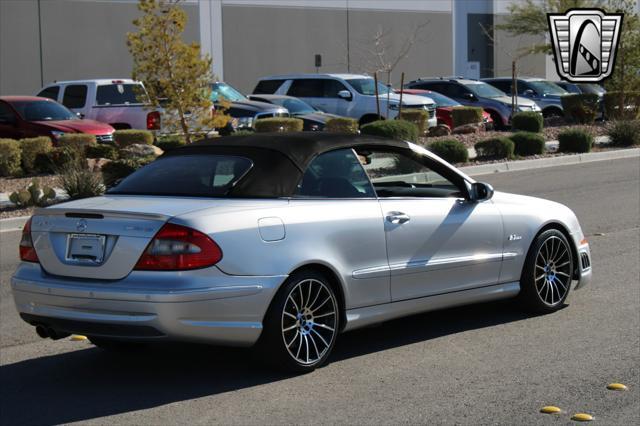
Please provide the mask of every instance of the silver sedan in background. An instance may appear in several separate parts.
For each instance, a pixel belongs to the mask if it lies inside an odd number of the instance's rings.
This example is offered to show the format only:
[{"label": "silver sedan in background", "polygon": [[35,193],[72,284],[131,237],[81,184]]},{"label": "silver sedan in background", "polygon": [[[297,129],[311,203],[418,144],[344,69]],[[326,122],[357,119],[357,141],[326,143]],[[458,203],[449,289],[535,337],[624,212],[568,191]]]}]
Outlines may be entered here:
[{"label": "silver sedan in background", "polygon": [[591,279],[590,249],[576,217],[569,208],[551,201],[493,191],[490,185],[473,180],[427,150],[411,143],[370,137],[315,133],[230,136],[173,150],[134,173],[100,197],[69,202],[38,210],[25,226],[20,247],[21,262],[11,281],[18,312],[42,337],[59,338],[72,333],[85,334],[95,345],[107,349],[135,348],[138,343],[153,341],[188,341],[240,346],[259,345],[266,359],[294,371],[310,371],[327,361],[339,333],[398,317],[451,306],[507,298],[519,298],[525,308],[540,312],[552,312],[562,307],[572,286],[581,287]]}]

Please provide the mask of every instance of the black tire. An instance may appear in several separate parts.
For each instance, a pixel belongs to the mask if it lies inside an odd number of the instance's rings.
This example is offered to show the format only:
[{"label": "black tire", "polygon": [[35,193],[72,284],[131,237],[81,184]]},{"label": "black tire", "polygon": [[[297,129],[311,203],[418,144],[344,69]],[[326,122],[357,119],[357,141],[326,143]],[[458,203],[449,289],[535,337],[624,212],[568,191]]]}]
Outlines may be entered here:
[{"label": "black tire", "polygon": [[[266,315],[263,323],[264,329],[258,345],[260,349],[258,354],[273,366],[290,372],[303,373],[310,372],[326,363],[333,349],[340,327],[340,309],[337,297],[327,277],[313,270],[302,270],[291,275],[277,293]],[[296,312],[296,317],[292,316]]]},{"label": "black tire", "polygon": [[489,113],[492,119],[493,123],[493,129],[497,131],[501,130],[505,130],[507,126],[503,123],[502,119],[499,113],[496,112],[491,110]]},{"label": "black tire", "polygon": [[359,127],[361,127],[365,125],[385,118],[382,118],[384,117],[373,114],[369,114],[364,116],[359,120]]},{"label": "black tire", "polygon": [[129,353],[144,350],[146,346],[144,343],[133,342],[127,341],[123,341],[100,337],[92,336],[88,336],[89,341],[94,345],[99,348],[106,351],[116,353]]},{"label": "black tire", "polygon": [[555,229],[549,229],[537,236],[530,248],[526,258],[520,282],[521,288],[519,298],[524,307],[531,311],[539,313],[548,313],[556,311],[563,307],[571,288],[574,264],[573,255],[570,244],[562,232]]},{"label": "black tire", "polygon": [[544,110],[543,111],[543,117],[546,118],[558,117],[562,118],[564,115],[561,109],[551,107]]}]

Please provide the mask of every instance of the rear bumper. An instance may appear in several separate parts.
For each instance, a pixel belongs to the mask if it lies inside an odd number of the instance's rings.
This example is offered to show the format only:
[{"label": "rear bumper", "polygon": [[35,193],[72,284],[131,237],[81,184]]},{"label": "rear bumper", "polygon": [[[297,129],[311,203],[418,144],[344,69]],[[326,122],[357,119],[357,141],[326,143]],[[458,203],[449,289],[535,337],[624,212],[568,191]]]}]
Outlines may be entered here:
[{"label": "rear bumper", "polygon": [[63,332],[126,339],[159,339],[200,342],[238,346],[250,346],[256,342],[262,332],[262,321],[273,295],[286,276],[232,276],[224,274],[216,268],[179,273],[151,272],[133,272],[125,279],[113,282],[101,282],[55,277],[45,274],[37,264],[22,263],[11,280],[12,288],[17,310],[28,323],[35,325],[40,323]]}]

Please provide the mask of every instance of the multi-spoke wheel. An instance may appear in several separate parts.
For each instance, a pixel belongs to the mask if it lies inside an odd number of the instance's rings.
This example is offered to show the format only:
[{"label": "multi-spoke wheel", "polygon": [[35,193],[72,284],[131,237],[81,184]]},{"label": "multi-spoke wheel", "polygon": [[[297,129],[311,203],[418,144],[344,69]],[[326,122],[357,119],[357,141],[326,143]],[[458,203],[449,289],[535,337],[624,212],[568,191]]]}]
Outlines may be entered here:
[{"label": "multi-spoke wheel", "polygon": [[265,319],[262,343],[278,366],[297,371],[310,371],[323,364],[328,357],[334,345],[339,328],[340,315],[338,302],[332,288],[325,277],[313,271],[302,271],[291,276],[278,293]]},{"label": "multi-spoke wheel", "polygon": [[526,259],[521,280],[521,298],[529,307],[537,311],[546,312],[554,311],[564,304],[571,287],[573,272],[573,257],[569,243],[564,235],[555,229],[551,229],[540,234],[532,244]]}]

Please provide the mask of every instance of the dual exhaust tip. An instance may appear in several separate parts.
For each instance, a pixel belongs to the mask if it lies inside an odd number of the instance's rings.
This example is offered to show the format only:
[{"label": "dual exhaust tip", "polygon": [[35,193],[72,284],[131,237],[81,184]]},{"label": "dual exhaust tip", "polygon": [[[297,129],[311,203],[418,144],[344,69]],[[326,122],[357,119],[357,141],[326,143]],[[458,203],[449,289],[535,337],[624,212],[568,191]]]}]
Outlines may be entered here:
[{"label": "dual exhaust tip", "polygon": [[47,327],[43,325],[39,324],[40,325],[36,325],[36,332],[38,336],[44,339],[49,338],[53,340],[58,340],[69,336],[71,334],[64,332],[58,331],[50,327]]}]

